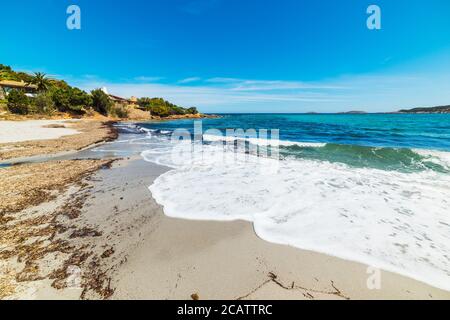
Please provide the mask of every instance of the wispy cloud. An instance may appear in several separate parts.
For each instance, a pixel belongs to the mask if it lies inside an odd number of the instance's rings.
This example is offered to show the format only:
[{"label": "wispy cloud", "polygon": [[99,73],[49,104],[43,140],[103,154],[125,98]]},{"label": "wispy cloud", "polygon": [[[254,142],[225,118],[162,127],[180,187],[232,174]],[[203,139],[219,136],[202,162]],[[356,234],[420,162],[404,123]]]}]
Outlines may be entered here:
[{"label": "wispy cloud", "polygon": [[207,79],[206,82],[213,83],[233,83],[238,82],[243,80],[235,78],[218,77],[214,77],[214,78]]},{"label": "wispy cloud", "polygon": [[190,78],[186,78],[178,81],[178,83],[183,84],[191,83],[193,82],[197,82],[203,80],[199,77],[188,77]]},{"label": "wispy cloud", "polygon": [[[238,112],[251,111],[247,108],[260,108],[255,112],[266,110],[270,106],[280,111],[287,111],[279,109],[288,105],[292,106],[313,105],[319,103],[323,104],[330,103],[342,103],[345,97],[327,92],[319,92],[303,90],[307,85],[301,87],[302,90],[290,90],[295,87],[288,82],[276,81],[277,90],[267,90],[267,86],[272,85],[272,89],[275,85],[272,81],[260,81],[254,80],[258,85],[267,84],[261,90],[257,90],[256,87],[248,90],[239,90],[234,86],[213,84],[207,81],[203,81],[199,84],[195,85],[189,85],[190,81],[183,83],[178,82],[173,84],[157,83],[116,83],[105,81],[82,81],[76,84],[86,90],[98,87],[107,87],[109,92],[122,96],[138,96],[163,97],[177,104],[185,106],[195,106],[200,107],[203,112]],[[236,83],[240,83],[250,81],[248,80],[236,80]]]},{"label": "wispy cloud", "polygon": [[293,81],[273,80],[251,80],[245,79],[223,78],[213,78],[208,80],[208,82],[213,83],[218,83],[226,85],[233,91],[272,91],[295,90],[301,90],[310,89],[319,90],[346,89],[341,86],[334,86],[328,85],[321,83],[310,83]]},{"label": "wispy cloud", "polygon": [[151,81],[140,81],[142,77],[121,82],[114,82],[95,78],[83,77],[71,83],[87,90],[106,86],[111,93],[124,96],[140,96],[163,97],[183,106],[197,106],[204,112],[335,112],[353,110],[370,111],[393,111],[405,108],[421,106],[445,105],[450,103],[450,65],[439,64],[415,68],[411,67],[371,74],[353,75],[342,76],[337,78],[311,82],[263,79],[243,79],[231,77],[214,77],[203,79],[196,77],[187,78],[171,83],[167,81],[162,82],[159,77],[144,78]]},{"label": "wispy cloud", "polygon": [[139,76],[134,78],[134,80],[141,82],[155,82],[159,81],[163,79],[163,77],[158,77],[143,76]]}]

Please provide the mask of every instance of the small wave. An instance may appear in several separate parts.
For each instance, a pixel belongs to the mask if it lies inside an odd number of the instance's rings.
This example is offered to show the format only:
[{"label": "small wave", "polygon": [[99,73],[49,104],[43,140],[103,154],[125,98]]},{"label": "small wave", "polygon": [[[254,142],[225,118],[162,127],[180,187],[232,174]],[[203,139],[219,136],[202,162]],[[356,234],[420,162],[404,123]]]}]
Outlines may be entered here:
[{"label": "small wave", "polygon": [[440,151],[421,149],[413,149],[413,151],[425,158],[427,161],[435,163],[435,164],[443,167],[448,171],[450,171],[450,152]]},{"label": "small wave", "polygon": [[220,136],[204,134],[203,137],[203,141],[215,142],[219,142],[221,141],[226,142],[243,141],[248,142],[255,145],[264,146],[290,146],[311,147],[322,147],[326,145],[326,143],[302,142],[289,141],[285,140],[271,139],[256,138],[250,137],[228,136]]},{"label": "small wave", "polygon": [[152,130],[138,125],[137,124],[125,123],[117,123],[119,124],[115,124],[115,128],[117,129],[119,133],[126,134],[147,134],[152,133]]},{"label": "small wave", "polygon": [[[245,142],[256,146],[267,147],[269,151],[273,147],[279,147],[279,153],[282,158],[291,158],[317,160],[335,163],[340,163],[359,168],[371,168],[383,170],[406,172],[412,172],[429,170],[446,173],[450,173],[450,153],[415,149],[401,148],[381,147],[328,143],[291,141],[286,140],[255,138],[251,137],[227,136],[204,134],[203,141],[207,143],[228,142]],[[174,131],[164,130],[151,130],[152,134],[163,136],[168,136]]]},{"label": "small wave", "polygon": [[327,144],[321,148],[298,146],[294,145],[282,149],[280,153],[284,156],[290,156],[298,158],[343,163],[351,166],[363,168],[374,168],[384,170],[396,170],[406,172],[412,172],[426,170],[431,170],[439,172],[449,172],[448,162],[444,157],[449,157],[450,153],[444,152],[440,153],[413,149],[403,148],[377,147],[363,146],[355,145]]}]

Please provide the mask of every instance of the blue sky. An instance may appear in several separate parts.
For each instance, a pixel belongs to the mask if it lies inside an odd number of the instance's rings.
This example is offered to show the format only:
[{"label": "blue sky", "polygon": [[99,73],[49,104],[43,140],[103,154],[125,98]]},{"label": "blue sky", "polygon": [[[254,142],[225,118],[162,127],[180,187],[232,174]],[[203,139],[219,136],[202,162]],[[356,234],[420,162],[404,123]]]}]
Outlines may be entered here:
[{"label": "blue sky", "polygon": [[[161,96],[181,105],[198,107],[204,112],[329,112],[350,110],[389,111],[409,107],[450,104],[450,1],[446,0],[239,0],[70,0],[3,2],[0,26],[4,31],[0,43],[0,62],[24,71],[43,71],[56,77],[61,77],[86,90],[106,86],[111,93],[127,96]],[[82,29],[70,31],[66,27],[66,9],[71,3],[81,7]],[[379,5],[382,13],[382,30],[368,30],[366,8],[372,4]]]}]

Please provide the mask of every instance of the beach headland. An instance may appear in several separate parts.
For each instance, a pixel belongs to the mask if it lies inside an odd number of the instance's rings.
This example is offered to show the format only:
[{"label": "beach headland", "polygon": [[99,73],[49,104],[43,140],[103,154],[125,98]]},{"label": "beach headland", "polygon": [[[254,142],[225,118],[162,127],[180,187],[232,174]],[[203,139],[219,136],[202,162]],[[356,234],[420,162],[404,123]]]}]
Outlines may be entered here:
[{"label": "beach headland", "polygon": [[138,155],[117,159],[80,160],[75,156],[69,160],[51,160],[2,168],[0,179],[2,185],[0,223],[0,299],[191,299],[192,294],[204,299],[450,299],[450,293],[393,273],[381,271],[380,289],[370,289],[368,266],[313,252],[267,242],[257,237],[250,222],[241,221],[227,222],[193,221],[169,218],[152,197],[148,188],[157,177],[170,169],[145,161]]}]

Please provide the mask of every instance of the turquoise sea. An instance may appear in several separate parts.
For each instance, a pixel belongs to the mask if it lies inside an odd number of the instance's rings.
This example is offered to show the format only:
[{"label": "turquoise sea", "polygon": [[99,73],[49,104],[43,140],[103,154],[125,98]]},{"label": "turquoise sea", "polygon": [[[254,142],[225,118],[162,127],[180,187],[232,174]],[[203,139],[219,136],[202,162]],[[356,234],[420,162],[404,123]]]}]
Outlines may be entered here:
[{"label": "turquoise sea", "polygon": [[[292,156],[305,159],[312,159],[339,162],[358,167],[370,167],[388,170],[401,170],[405,171],[431,169],[445,172],[445,167],[427,160],[427,156],[420,153],[414,149],[421,149],[441,151],[450,151],[450,114],[223,114],[220,118],[202,120],[203,130],[214,129],[221,130],[225,136],[226,129],[254,129],[258,131],[262,129],[279,129],[279,140],[305,143],[313,143],[313,145],[305,146],[301,144],[281,148],[281,154],[285,156]],[[146,128],[159,130],[161,132],[169,132],[181,128],[193,131],[193,120],[181,120],[176,121],[142,124]],[[320,146],[314,147],[314,143],[326,143],[326,147]]]}]

